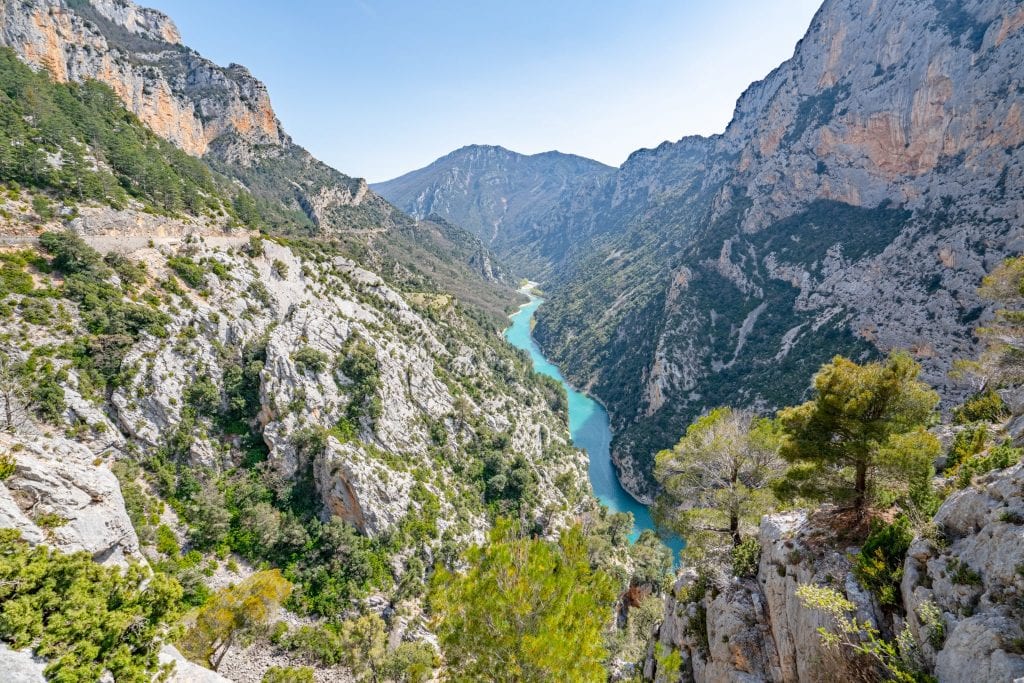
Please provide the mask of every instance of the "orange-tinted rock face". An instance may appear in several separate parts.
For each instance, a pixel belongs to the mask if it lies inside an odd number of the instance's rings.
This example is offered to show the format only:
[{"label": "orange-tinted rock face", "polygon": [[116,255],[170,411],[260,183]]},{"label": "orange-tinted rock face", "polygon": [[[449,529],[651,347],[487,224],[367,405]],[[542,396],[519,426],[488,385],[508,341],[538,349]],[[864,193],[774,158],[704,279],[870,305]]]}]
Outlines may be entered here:
[{"label": "orange-tinted rock face", "polygon": [[[197,56],[184,53],[174,47],[180,43],[180,35],[172,22],[160,13],[112,0],[98,0],[90,5],[96,16],[84,17],[62,7],[57,0],[42,0],[26,5],[16,0],[3,0],[0,21],[0,43],[14,48],[30,64],[47,69],[59,81],[95,79],[108,84],[135,114],[158,134],[196,157],[205,154],[213,140],[225,133],[233,132],[258,144],[280,144],[285,139],[263,85],[246,72],[227,77],[226,71]],[[102,32],[100,21],[112,22],[151,41],[155,53],[135,54],[128,60]],[[165,61],[190,74],[189,80],[178,77],[169,81],[161,68]],[[212,100],[203,88],[213,86],[222,91]]]}]

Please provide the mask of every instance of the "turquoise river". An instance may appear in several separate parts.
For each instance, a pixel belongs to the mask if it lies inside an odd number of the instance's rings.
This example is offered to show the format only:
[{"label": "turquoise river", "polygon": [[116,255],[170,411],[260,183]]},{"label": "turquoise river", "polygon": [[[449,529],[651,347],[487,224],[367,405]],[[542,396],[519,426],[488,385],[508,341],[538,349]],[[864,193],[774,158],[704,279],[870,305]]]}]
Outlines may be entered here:
[{"label": "turquoise river", "polygon": [[[635,540],[643,529],[655,529],[648,507],[637,501],[624,490],[619,482],[610,458],[611,433],[608,415],[603,406],[586,394],[576,390],[566,382],[558,367],[545,358],[532,336],[531,322],[543,299],[530,294],[530,301],[522,305],[516,313],[510,316],[511,324],[505,331],[505,339],[514,346],[525,351],[530,355],[535,370],[556,380],[564,386],[568,395],[568,411],[570,434],[574,445],[586,451],[589,459],[589,476],[594,492],[600,501],[614,512],[631,512],[635,521],[630,539]],[[662,537],[676,557],[683,546],[682,540],[676,537]]]}]

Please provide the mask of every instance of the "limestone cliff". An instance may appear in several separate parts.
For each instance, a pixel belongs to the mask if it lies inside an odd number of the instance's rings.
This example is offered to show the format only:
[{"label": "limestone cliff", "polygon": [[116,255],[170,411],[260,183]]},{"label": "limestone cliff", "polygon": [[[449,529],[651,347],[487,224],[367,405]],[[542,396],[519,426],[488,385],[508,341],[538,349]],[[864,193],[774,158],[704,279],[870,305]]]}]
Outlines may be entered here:
[{"label": "limestone cliff", "polygon": [[110,86],[132,112],[156,133],[194,156],[204,157],[219,170],[244,184],[253,194],[283,206],[284,213],[274,221],[276,229],[320,233],[373,233],[404,225],[410,220],[368,189],[366,181],[347,176],[319,161],[292,141],[276,118],[266,87],[242,65],[218,66],[183,44],[174,23],[161,12],[137,6],[129,0],[4,0],[0,5],[0,45],[11,47],[29,64],[46,69],[59,81],[96,79]]},{"label": "limestone cliff", "polygon": [[138,117],[153,130],[192,155],[203,156],[213,140],[228,132],[238,133],[253,144],[286,144],[288,140],[275,116],[265,86],[239,65],[221,68],[184,46],[174,22],[158,11],[115,0],[65,2],[61,0],[5,1],[0,7],[0,44],[12,47],[31,64],[48,69],[59,81],[95,79],[110,85]]},{"label": "limestone cliff", "polygon": [[[679,649],[683,658],[683,681],[787,682],[871,680],[856,659],[824,645],[817,629],[835,630],[835,624],[825,614],[802,603],[795,590],[803,584],[833,587],[855,606],[857,620],[873,624],[885,634],[896,634],[907,625],[917,646],[918,663],[944,683],[1011,682],[1024,677],[1024,650],[1022,640],[1024,576],[1021,572],[1024,514],[1021,484],[1024,466],[1019,464],[980,479],[975,487],[955,493],[944,502],[935,518],[942,538],[916,538],[906,559],[902,583],[901,618],[881,609],[851,574],[851,556],[858,548],[835,547],[836,528],[828,510],[809,515],[802,511],[764,517],[759,534],[761,556],[756,576],[705,588],[691,569],[682,573],[666,603],[665,619],[657,633],[663,648]],[[668,681],[651,652],[644,675],[648,680]]]},{"label": "limestone cliff", "polygon": [[1021,250],[1024,197],[1024,30],[1024,10],[1013,0],[934,1],[827,0],[790,59],[743,93],[725,133],[708,138],[693,137],[635,153],[602,187],[551,212],[571,247],[546,287],[550,297],[538,315],[537,335],[543,347],[579,385],[591,387],[609,406],[617,435],[613,451],[631,491],[648,494],[651,454],[675,441],[695,415],[714,405],[741,404],[766,409],[799,400],[814,369],[835,352],[863,359],[896,348],[910,348],[949,402],[961,395],[946,375],[953,360],[975,354],[974,328],[991,314],[975,292],[981,277],[1005,256]]}]

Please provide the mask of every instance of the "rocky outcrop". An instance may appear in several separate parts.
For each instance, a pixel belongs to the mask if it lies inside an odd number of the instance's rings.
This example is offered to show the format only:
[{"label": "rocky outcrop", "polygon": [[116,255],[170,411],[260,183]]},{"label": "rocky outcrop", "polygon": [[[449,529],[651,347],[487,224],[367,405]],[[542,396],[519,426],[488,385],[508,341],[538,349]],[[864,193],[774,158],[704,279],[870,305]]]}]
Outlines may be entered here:
[{"label": "rocky outcrop", "polygon": [[[907,627],[924,664],[943,683],[967,683],[973,681],[1015,681],[1024,675],[1024,573],[1024,465],[1020,464],[979,478],[972,488],[954,493],[942,504],[934,520],[941,536],[915,539],[907,555],[901,587],[902,603],[894,612],[883,612],[851,573],[850,557],[859,549],[837,547],[835,512],[827,509],[811,515],[801,511],[765,516],[758,531],[761,555],[756,578],[708,579],[684,568],[666,601],[665,618],[657,633],[656,642],[682,653],[684,681],[764,681],[787,682],[865,680],[855,660],[823,644],[818,629],[834,630],[835,626],[825,613],[808,607],[797,597],[797,587],[807,584],[834,588],[855,606],[857,621],[871,623],[889,637]],[[646,679],[661,681],[653,648],[644,666]]]},{"label": "rocky outcrop", "polygon": [[119,483],[104,459],[98,458],[84,445],[67,439],[29,436],[17,436],[0,433],[0,452],[13,457],[16,465],[15,473],[0,483],[0,527],[18,529],[25,540],[32,543],[47,543],[65,552],[86,551],[98,561],[107,564],[125,564],[130,560],[142,560],[138,539],[125,509]]},{"label": "rocky outcrop", "polygon": [[901,589],[908,623],[924,650],[940,681],[966,681],[977,680],[1008,681],[1024,677],[1024,465],[1019,465],[982,477],[970,488],[953,494],[942,506],[935,518],[942,540],[917,539],[908,553]]},{"label": "rocky outcrop", "polygon": [[[195,261],[216,260],[230,276],[207,275],[205,294],[191,292],[167,311],[171,317],[168,338],[147,337],[130,350],[123,362],[139,370],[132,380],[112,393],[111,404],[119,429],[146,448],[159,448],[181,425],[191,386],[202,379],[220,385],[224,364],[243,348],[259,347],[264,359],[259,388],[262,434],[276,470],[288,480],[303,476],[308,469],[320,495],[324,517],[337,516],[373,537],[388,531],[421,505],[409,495],[415,480],[423,481],[440,504],[439,529],[457,525],[479,539],[487,523],[482,513],[457,504],[461,491],[471,484],[455,473],[447,453],[474,436],[473,419],[493,430],[506,433],[517,454],[527,457],[535,472],[540,494],[533,515],[554,509],[551,524],[571,512],[573,504],[553,483],[568,471],[576,482],[585,480],[586,458],[568,448],[565,425],[554,420],[537,388],[520,384],[520,397],[496,394],[499,367],[486,346],[473,347],[456,317],[430,323],[377,276],[340,257],[313,266],[284,247],[267,240],[262,257],[254,258],[203,240],[158,240],[155,247],[143,246],[130,257],[145,261],[157,277],[167,272],[166,256],[183,252]],[[201,420],[194,430],[189,455],[192,466],[220,470],[231,467],[230,449],[208,436],[209,424]],[[358,344],[373,372],[369,396],[358,383],[367,380],[345,376],[344,361]],[[466,381],[486,389],[478,398],[456,398],[455,387]],[[325,436],[319,446],[310,446],[309,438],[318,431]],[[362,402],[350,413],[353,401]]]},{"label": "rocky outcrop", "polygon": [[117,0],[99,0],[69,4],[60,0],[6,1],[0,5],[0,44],[14,48],[30,64],[48,69],[58,81],[96,79],[112,87],[132,112],[157,133],[193,155],[202,156],[213,140],[228,132],[238,133],[254,144],[284,144],[288,139],[274,115],[265,86],[240,66],[219,67],[183,46],[174,22],[160,12]]},{"label": "rocky outcrop", "polygon": [[[761,555],[756,578],[699,577],[693,569],[683,570],[666,602],[665,620],[659,628],[656,641],[664,648],[678,649],[683,655],[684,680],[700,682],[727,681],[750,683],[757,681],[795,682],[849,680],[858,679],[852,671],[842,674],[848,664],[840,654],[821,644],[819,628],[833,629],[828,616],[804,605],[795,594],[799,584],[828,585],[838,590],[857,607],[859,619],[876,622],[870,596],[854,581],[846,553],[828,548],[822,541],[823,534],[829,534],[827,514],[797,512],[764,517],[759,532]],[[661,681],[668,680],[658,674],[656,658],[649,657],[645,667],[646,678]]]},{"label": "rocky outcrop", "polygon": [[333,436],[329,438],[325,451],[314,460],[314,475],[317,486],[325,500],[325,517],[335,516],[350,522],[364,534],[376,536],[392,528],[402,519],[410,504],[410,490],[414,481],[410,474],[389,469],[383,463],[377,462],[360,446],[349,443],[341,444]]}]

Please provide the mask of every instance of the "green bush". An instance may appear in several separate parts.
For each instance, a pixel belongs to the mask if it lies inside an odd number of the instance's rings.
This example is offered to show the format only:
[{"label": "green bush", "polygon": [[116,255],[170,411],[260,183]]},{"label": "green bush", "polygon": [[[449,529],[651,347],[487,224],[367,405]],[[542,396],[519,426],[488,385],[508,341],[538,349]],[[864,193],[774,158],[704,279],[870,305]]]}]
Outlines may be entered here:
[{"label": "green bush", "polygon": [[949,470],[984,450],[987,440],[987,428],[983,425],[976,425],[964,429],[956,434],[948,455],[945,468]]},{"label": "green bush", "polygon": [[949,560],[947,564],[947,568],[952,583],[957,585],[980,586],[984,583],[981,575],[967,564],[954,557]]},{"label": "green bush", "polygon": [[32,197],[31,203],[33,210],[39,218],[45,221],[54,218],[54,213],[53,206],[47,197],[37,194]]},{"label": "green bush", "polygon": [[913,537],[909,519],[904,515],[900,515],[890,525],[878,520],[873,520],[870,532],[854,562],[853,571],[861,586],[875,594],[881,604],[888,607],[895,607],[899,600],[900,583],[902,579],[904,559]]},{"label": "green bush", "polygon": [[167,265],[187,284],[194,289],[202,289],[205,285],[205,271],[202,266],[186,256],[174,256],[167,259]]},{"label": "green bush", "polygon": [[732,549],[731,554],[732,568],[734,576],[748,578],[753,577],[757,574],[761,552],[761,545],[757,538],[748,538],[743,540],[740,544]]},{"label": "green bush", "polygon": [[978,421],[991,422],[996,422],[1008,416],[1009,410],[1002,398],[996,391],[990,389],[973,395],[953,411],[953,422],[957,424],[965,424]]},{"label": "green bush", "polygon": [[99,681],[107,669],[117,681],[149,681],[158,670],[159,641],[167,623],[172,622],[178,613],[182,590],[176,581],[161,574],[150,576],[145,568],[132,564],[125,570],[98,564],[85,552],[66,555],[46,546],[28,547],[14,530],[0,530],[0,638],[16,649],[31,647],[36,655],[49,660],[44,673],[49,680],[68,681]]},{"label": "green bush", "polygon": [[16,472],[17,464],[15,457],[9,453],[2,453],[0,456],[0,481],[3,481],[11,477]]},{"label": "green bush", "polygon": [[66,275],[79,274],[86,274],[102,277],[106,275],[106,270],[99,253],[87,245],[84,240],[74,233],[68,230],[57,232],[46,232],[39,236],[39,245],[53,256],[52,267]]},{"label": "green bush", "polygon": [[380,384],[379,365],[374,348],[368,343],[354,336],[349,338],[343,350],[343,356],[338,369],[353,382],[352,393],[347,410],[347,418],[356,424],[363,415],[368,415],[373,419],[379,418],[382,407],[380,402],[374,400]]},{"label": "green bush", "polygon": [[194,408],[198,415],[213,417],[219,415],[221,404],[221,396],[220,391],[210,378],[205,375],[197,379],[186,389],[184,398],[189,405]]},{"label": "green bush", "polygon": [[262,683],[314,683],[314,673],[312,668],[308,667],[282,667],[274,666],[269,668],[262,678]]},{"label": "green bush", "polygon": [[34,287],[32,276],[24,269],[29,263],[28,259],[22,253],[0,254],[0,300],[10,293],[25,295],[31,293]]},{"label": "green bush", "polygon": [[960,463],[957,473],[957,483],[960,488],[964,488],[970,484],[975,476],[981,475],[994,470],[1009,467],[1021,461],[1024,449],[1013,447],[1011,442],[1008,440],[992,448],[982,457],[973,457]]},{"label": "green bush", "polygon": [[165,524],[161,524],[156,531],[156,550],[171,557],[177,557],[180,553],[180,547],[173,531]]},{"label": "green bush", "polygon": [[434,574],[429,604],[437,620],[437,631],[449,671],[456,679],[475,680],[488,679],[497,671],[506,671],[521,680],[605,681],[608,674],[601,664],[607,652],[601,635],[611,618],[611,609],[618,591],[614,581],[602,570],[593,570],[588,559],[585,538],[578,527],[563,531],[557,543],[521,537],[511,523],[499,521],[485,546],[471,549],[466,556],[468,568],[464,574],[454,574],[442,569]]},{"label": "green bush", "polygon": [[303,373],[311,372],[314,373],[320,373],[329,366],[330,358],[325,352],[306,346],[301,348],[291,355],[292,360],[294,361],[298,370]]}]

